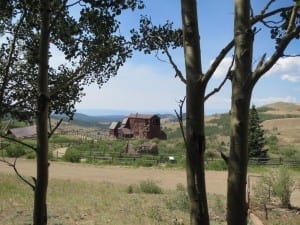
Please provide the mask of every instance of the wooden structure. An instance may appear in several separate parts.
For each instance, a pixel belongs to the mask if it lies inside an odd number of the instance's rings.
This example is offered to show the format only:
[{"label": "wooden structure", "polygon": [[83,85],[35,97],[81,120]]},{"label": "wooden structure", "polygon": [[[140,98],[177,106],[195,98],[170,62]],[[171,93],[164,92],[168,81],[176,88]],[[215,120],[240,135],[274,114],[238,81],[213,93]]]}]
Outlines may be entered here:
[{"label": "wooden structure", "polygon": [[36,126],[34,125],[32,126],[16,128],[9,129],[7,133],[9,135],[11,135],[16,138],[28,138],[35,137],[37,133],[36,128]]},{"label": "wooden structure", "polygon": [[109,135],[112,136],[117,136],[118,134],[118,129],[120,126],[120,122],[112,122],[109,128]]},{"label": "wooden structure", "polygon": [[109,130],[109,134],[112,136],[119,137],[131,137],[144,138],[151,139],[153,138],[166,139],[166,134],[161,130],[160,123],[160,118],[158,115],[150,114],[151,115],[145,114],[141,114],[135,113],[137,114],[131,114],[123,119],[122,123],[114,122],[111,125]]}]

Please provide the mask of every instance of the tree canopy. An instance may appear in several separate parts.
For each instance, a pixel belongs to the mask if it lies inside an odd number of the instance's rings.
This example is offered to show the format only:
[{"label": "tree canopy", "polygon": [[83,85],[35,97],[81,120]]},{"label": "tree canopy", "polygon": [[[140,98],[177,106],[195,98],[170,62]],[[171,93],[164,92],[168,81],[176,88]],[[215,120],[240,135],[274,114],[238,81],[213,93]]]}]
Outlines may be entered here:
[{"label": "tree canopy", "polygon": [[249,124],[248,143],[249,154],[248,152],[249,157],[259,157],[263,158],[267,157],[267,153],[266,149],[264,149],[265,144],[264,131],[262,125],[261,126],[262,121],[261,121],[255,106],[253,105],[249,113]]},{"label": "tree canopy", "polygon": [[[49,53],[50,61],[57,62],[49,66],[50,113],[66,113],[71,118],[75,110],[75,104],[84,95],[82,86],[95,82],[100,86],[109,80],[109,78],[116,75],[119,68],[123,65],[127,58],[132,56],[131,43],[118,31],[120,23],[116,18],[125,10],[143,9],[144,5],[142,0],[134,0],[120,1],[114,0],[104,1],[82,0],[75,1],[55,0],[50,3],[51,12],[50,25],[50,49]],[[0,116],[8,113],[20,119],[27,119],[33,116],[36,110],[35,97],[37,93],[36,87],[39,57],[38,53],[39,45],[40,25],[39,0],[26,0],[20,1],[8,0],[1,1],[0,30],[1,39],[0,54]],[[57,55],[63,55],[63,62],[58,62]]]}]

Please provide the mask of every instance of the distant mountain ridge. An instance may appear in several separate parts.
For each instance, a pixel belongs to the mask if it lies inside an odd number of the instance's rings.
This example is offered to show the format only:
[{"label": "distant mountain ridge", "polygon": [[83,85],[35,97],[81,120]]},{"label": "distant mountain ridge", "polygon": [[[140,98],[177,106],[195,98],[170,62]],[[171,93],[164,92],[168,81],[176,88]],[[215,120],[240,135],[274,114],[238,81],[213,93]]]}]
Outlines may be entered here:
[{"label": "distant mountain ridge", "polygon": [[[80,113],[75,113],[73,119],[74,120],[68,121],[68,117],[64,115],[52,115],[51,117],[55,119],[63,119],[71,124],[87,127],[99,127],[105,129],[107,129],[112,122],[117,121],[122,121],[124,117],[125,117],[129,114],[123,115],[111,115],[95,116],[91,116]],[[169,114],[155,114],[159,116],[160,116],[161,119],[165,119],[172,120],[176,119],[175,115]]]},{"label": "distant mountain ridge", "polygon": [[[81,113],[75,113],[72,121],[69,121],[71,124],[87,127],[99,127],[105,129],[107,129],[112,122],[117,121],[122,121],[124,117],[129,115],[131,113],[127,113],[126,114],[124,110],[122,114],[101,115],[97,116],[88,115]],[[257,106],[257,110],[261,113],[264,120],[263,114],[268,114],[266,115],[272,114],[274,119],[280,117],[280,118],[284,115],[291,117],[295,116],[296,117],[300,117],[300,104],[291,103],[283,102],[274,103],[258,107]],[[167,113],[165,114],[158,114],[162,121],[166,122],[170,121],[171,122],[177,121],[176,115]],[[68,121],[67,117],[62,115],[52,115],[52,118],[56,119],[60,119],[62,118],[66,121]],[[218,113],[217,115],[229,114],[227,113]],[[184,112],[183,119],[185,119],[186,115]],[[145,114],[151,114],[150,112]],[[140,113],[143,114],[145,113]],[[211,116],[206,116],[209,117]]]}]

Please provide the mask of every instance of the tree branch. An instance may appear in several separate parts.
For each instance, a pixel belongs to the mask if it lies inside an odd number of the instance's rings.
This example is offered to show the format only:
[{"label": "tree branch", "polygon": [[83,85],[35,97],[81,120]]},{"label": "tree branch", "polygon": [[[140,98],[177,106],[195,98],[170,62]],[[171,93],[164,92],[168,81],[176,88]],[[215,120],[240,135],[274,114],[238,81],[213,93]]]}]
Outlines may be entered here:
[{"label": "tree branch", "polygon": [[34,192],[35,190],[35,185],[32,184],[20,174],[16,166],[16,163],[18,158],[16,157],[13,163],[10,162],[3,157],[1,159],[0,157],[0,162],[6,163],[8,166],[12,167],[19,178],[24,182],[31,187]]},{"label": "tree branch", "polygon": [[[292,6],[288,7],[285,7],[277,9],[274,10],[269,12],[270,13],[264,13],[266,12],[262,10],[261,13],[253,17],[250,22],[251,22],[251,25],[253,25],[258,22],[263,20],[264,19],[272,16],[278,13],[282,13],[281,12],[290,10],[294,7]],[[263,13],[265,14],[262,14]]]},{"label": "tree branch", "polygon": [[184,103],[186,99],[186,95],[184,98],[184,99],[179,101],[179,113],[175,110],[174,110],[176,114],[180,127],[181,133],[184,140],[185,145],[187,146],[187,142],[184,130],[183,119],[183,115],[182,110]]},{"label": "tree branch", "polygon": [[205,74],[204,79],[205,79],[207,83],[216,70],[226,55],[234,46],[234,40],[230,41],[225,48],[223,48],[219,54],[215,59],[213,63],[211,65],[208,70]]},{"label": "tree branch", "polygon": [[300,54],[292,54],[294,55],[287,54],[283,54],[283,57],[300,57]]},{"label": "tree branch", "polygon": [[0,134],[0,137],[4,138],[11,141],[15,142],[31,149],[35,151],[36,153],[37,149],[35,147],[26,143],[11,137],[10,137]]},{"label": "tree branch", "polygon": [[298,13],[299,5],[298,7],[296,2],[293,8],[289,23],[287,30],[287,33],[291,32],[294,27],[295,27],[295,22],[297,15],[297,11]]},{"label": "tree branch", "polygon": [[58,94],[61,90],[61,89],[70,85],[74,82],[77,81],[79,81],[84,78],[86,74],[81,74],[83,70],[87,67],[92,60],[96,58],[96,56],[92,57],[91,57],[84,62],[81,66],[76,69],[68,81],[59,86],[52,90],[51,90],[49,95],[51,100],[51,96]]},{"label": "tree branch", "polygon": [[225,77],[218,87],[216,88],[211,92],[205,96],[204,101],[205,101],[210,97],[221,90],[221,89],[224,85],[228,79],[231,79],[232,69],[234,62],[234,57],[232,57],[232,60],[230,65],[227,71],[227,73]]},{"label": "tree branch", "polygon": [[[204,78],[207,82],[211,77],[223,59],[226,55],[234,46],[234,40],[233,40],[229,42],[226,47],[222,49],[218,56],[216,57],[214,61],[209,68],[204,77]],[[253,25],[260,21],[261,21],[264,19],[274,15],[283,11],[286,11],[291,9],[294,7],[286,7],[274,10],[268,13],[266,13],[267,10],[274,0],[270,0],[270,1],[263,9],[260,13],[259,15],[255,16],[251,19],[251,25]]]},{"label": "tree branch", "polygon": [[[50,128],[50,133],[48,134],[48,138],[50,138],[54,133],[60,125],[62,123],[63,119],[60,119],[52,130],[52,128]],[[51,122],[50,123],[51,125]]]},{"label": "tree branch", "polygon": [[25,11],[21,16],[17,25],[14,30],[12,35],[13,37],[12,43],[11,43],[8,56],[7,63],[5,67],[5,71],[3,77],[3,79],[0,91],[0,108],[2,108],[4,96],[5,88],[6,90],[9,80],[9,73],[10,69],[12,66],[14,61],[13,59],[13,55],[15,51],[16,45],[19,35],[20,28],[25,18],[27,13],[26,10]]},{"label": "tree branch", "polygon": [[[273,65],[277,62],[278,59],[284,55],[284,51],[292,40],[293,39],[298,35],[300,34],[300,26],[299,26],[292,31],[286,34],[281,40],[277,46],[276,50],[270,58],[262,65],[256,68],[256,69],[252,74],[252,81],[254,85],[258,79],[269,70],[271,69]],[[261,60],[265,58],[263,56]]]},{"label": "tree branch", "polygon": [[173,60],[173,59],[170,54],[168,50],[166,48],[165,52],[168,58],[170,63],[173,67],[176,73],[175,75],[175,79],[176,77],[180,77],[179,78],[184,84],[186,84],[186,80],[183,75],[182,73],[177,66]]},{"label": "tree branch", "polygon": [[277,0],[270,0],[262,10],[261,9],[260,15],[264,15],[271,5],[272,4]]}]

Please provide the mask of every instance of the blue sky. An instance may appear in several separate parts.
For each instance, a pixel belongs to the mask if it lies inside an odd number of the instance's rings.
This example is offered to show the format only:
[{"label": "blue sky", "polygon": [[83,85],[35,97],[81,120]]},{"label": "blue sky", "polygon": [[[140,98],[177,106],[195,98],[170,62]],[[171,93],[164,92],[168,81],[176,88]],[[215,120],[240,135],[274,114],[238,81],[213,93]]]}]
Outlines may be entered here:
[{"label": "blue sky", "polygon": [[[136,52],[133,57],[127,61],[125,65],[120,70],[117,76],[113,78],[100,89],[96,85],[92,85],[85,88],[86,96],[82,98],[82,102],[76,105],[78,112],[95,115],[100,114],[124,112],[128,113],[132,112],[151,113],[173,113],[178,107],[178,101],[185,96],[185,85],[178,79],[174,78],[175,73],[170,64],[157,60],[154,55],[143,55],[142,53]],[[225,0],[214,0],[204,1],[198,1],[199,28],[201,39],[202,65],[204,70],[206,70],[214,58],[228,42],[232,39],[233,23],[233,1]],[[258,106],[274,102],[281,101],[300,103],[300,57],[293,58],[281,58],[271,71],[266,74],[257,84],[254,90],[252,103]],[[150,16],[154,24],[163,23],[167,20],[173,21],[176,28],[181,26],[180,4],[180,0],[145,0],[146,7],[144,11],[128,12],[120,18],[122,24],[120,32],[126,35],[130,28],[138,26],[139,18],[141,14]],[[230,84],[226,84],[224,89],[209,99],[205,106],[207,114],[213,113],[224,112],[229,111],[230,103]],[[264,52],[270,53],[274,48],[274,43],[266,37],[264,32],[259,32],[256,36],[254,54],[254,62],[257,61]],[[231,52],[216,72],[209,85],[207,91],[211,90],[220,83],[231,61]],[[182,48],[172,52],[174,59],[181,70],[184,74],[184,58]],[[298,40],[292,43],[288,50],[288,53],[300,54],[300,41]],[[259,0],[252,0],[253,4],[254,12],[258,12],[267,1]],[[278,4],[293,4],[293,0],[280,0]]]}]

